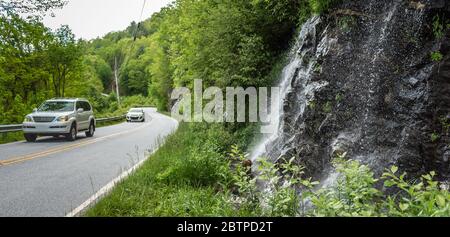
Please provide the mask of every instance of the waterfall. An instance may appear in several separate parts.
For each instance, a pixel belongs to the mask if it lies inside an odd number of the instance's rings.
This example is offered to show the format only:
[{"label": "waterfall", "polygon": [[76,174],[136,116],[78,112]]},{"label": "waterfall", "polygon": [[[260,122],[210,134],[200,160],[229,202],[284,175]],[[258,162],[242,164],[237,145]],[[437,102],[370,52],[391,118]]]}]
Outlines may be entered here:
[{"label": "waterfall", "polygon": [[[450,103],[434,102],[435,93],[449,86],[442,80],[434,84],[427,83],[438,70],[438,64],[429,60],[430,52],[437,50],[440,46],[437,42],[430,43],[430,20],[435,12],[426,9],[434,5],[432,1],[423,1],[424,7],[417,8],[407,1],[393,0],[361,1],[345,1],[327,16],[314,16],[303,24],[294,45],[288,55],[288,62],[280,74],[278,85],[280,89],[279,100],[281,105],[279,111],[271,111],[271,123],[276,129],[274,133],[265,135],[250,154],[252,160],[265,156],[275,163],[282,157],[288,159],[295,157],[298,164],[304,166],[306,175],[316,177],[324,181],[325,185],[332,183],[337,177],[330,166],[330,162],[336,154],[346,152],[347,158],[359,160],[368,165],[379,175],[386,167],[395,164],[412,173],[419,173],[428,167],[447,171],[450,166],[445,157],[448,152],[445,144],[430,144],[429,134],[436,128],[433,118],[440,116],[450,116],[445,114]],[[423,159],[430,160],[428,165]]]},{"label": "waterfall", "polygon": [[[311,43],[315,44],[315,42],[310,42],[308,37],[312,35],[315,36],[315,27],[321,19],[317,15],[305,22],[300,32],[296,42],[288,54],[289,62],[283,69],[281,73],[278,86],[280,89],[279,97],[274,100],[279,101],[279,105],[283,105],[286,100],[286,97],[292,88],[292,78],[296,77],[298,73],[302,73],[304,75],[308,75],[312,68],[312,64],[304,65],[301,63],[306,55],[304,50],[306,45]],[[274,144],[280,137],[284,135],[282,130],[284,123],[282,119],[284,116],[284,111],[283,106],[280,106],[278,111],[271,111],[270,116],[270,124],[276,128],[273,133],[265,135],[261,141],[260,141],[251,154],[251,160],[254,161],[260,157],[268,154],[269,150],[273,148]],[[315,38],[311,40],[315,41]]]}]

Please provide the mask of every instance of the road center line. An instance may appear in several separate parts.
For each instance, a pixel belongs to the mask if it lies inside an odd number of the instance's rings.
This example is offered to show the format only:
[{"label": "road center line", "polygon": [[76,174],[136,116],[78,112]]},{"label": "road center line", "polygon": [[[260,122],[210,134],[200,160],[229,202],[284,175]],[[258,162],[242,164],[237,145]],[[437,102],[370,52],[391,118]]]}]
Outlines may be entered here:
[{"label": "road center line", "polygon": [[43,151],[30,154],[9,159],[0,161],[0,167],[1,167],[14,164],[23,162],[34,159],[39,158],[69,150],[80,147],[95,143],[101,141],[105,140],[109,138],[118,136],[134,132],[134,131],[139,130],[150,125],[152,123],[147,123],[145,124],[140,126],[133,129],[112,134],[101,137],[86,141],[78,143],[65,146],[62,146]]}]

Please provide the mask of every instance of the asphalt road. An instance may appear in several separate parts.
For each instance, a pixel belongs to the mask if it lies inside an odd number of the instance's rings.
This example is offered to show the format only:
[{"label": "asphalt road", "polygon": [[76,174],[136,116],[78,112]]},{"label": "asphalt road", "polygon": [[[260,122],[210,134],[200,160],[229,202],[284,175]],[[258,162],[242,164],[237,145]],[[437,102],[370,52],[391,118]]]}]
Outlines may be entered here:
[{"label": "asphalt road", "polygon": [[164,137],[174,131],[178,125],[176,121],[151,109],[146,109],[146,123],[123,123],[97,129],[93,138],[86,138],[84,133],[79,133],[76,142],[66,142],[62,137],[57,139],[42,137],[36,143],[19,142],[0,145],[0,216],[64,216],[86,200],[109,182],[141,160],[147,158],[149,152],[156,148],[162,141]]}]

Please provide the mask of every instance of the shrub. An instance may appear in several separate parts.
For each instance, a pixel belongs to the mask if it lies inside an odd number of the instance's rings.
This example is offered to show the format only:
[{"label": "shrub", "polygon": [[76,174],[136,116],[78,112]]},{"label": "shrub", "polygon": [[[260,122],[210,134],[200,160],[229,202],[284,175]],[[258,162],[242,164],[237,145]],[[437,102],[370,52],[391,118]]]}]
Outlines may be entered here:
[{"label": "shrub", "polygon": [[433,19],[433,33],[436,39],[441,39],[444,35],[444,27],[443,20],[439,15],[435,15]]},{"label": "shrub", "polygon": [[385,180],[384,185],[386,187],[394,187],[400,191],[395,194],[397,195],[388,196],[386,201],[383,203],[386,207],[388,217],[389,216],[425,216],[429,217],[444,216],[450,216],[450,194],[448,190],[439,186],[439,182],[434,180],[436,173],[434,172],[421,176],[418,182],[410,182],[405,179],[407,173],[404,173],[398,176],[397,174],[398,168],[394,166],[391,169],[386,171],[382,176]]},{"label": "shrub", "polygon": [[435,62],[438,62],[442,60],[443,59],[443,55],[438,51],[434,51],[436,52],[432,52],[431,55],[431,60]]},{"label": "shrub", "polygon": [[[251,167],[242,165],[248,157],[242,153],[237,146],[233,146],[230,155],[231,159],[239,164],[233,168],[233,178],[234,184],[237,188],[238,200],[238,207],[247,210],[251,210],[251,214],[263,216],[294,216],[301,215],[305,209],[305,200],[312,194],[311,189],[319,183],[310,181],[312,179],[302,179],[303,171],[302,167],[294,163],[294,157],[288,161],[284,161],[279,164],[273,163],[264,158],[258,159],[258,177],[250,176]],[[258,181],[262,183],[262,187],[257,185]],[[302,190],[300,196],[297,190]]]},{"label": "shrub", "polygon": [[336,4],[340,1],[338,0],[309,0],[309,5],[311,9],[312,13],[316,14],[320,14],[326,11],[335,4]]},{"label": "shrub", "polygon": [[450,216],[450,195],[447,189],[441,188],[439,183],[433,179],[436,175],[434,171],[421,176],[419,180],[415,182],[406,180],[406,173],[397,176],[398,167],[393,166],[384,173],[379,181],[384,180],[383,186],[390,191],[387,194],[374,187],[379,180],[375,178],[369,168],[357,161],[350,160],[344,161],[340,158],[335,164],[336,170],[339,174],[339,178],[335,187],[319,189],[314,195],[312,199],[313,207],[310,214],[316,216],[426,216],[430,217],[437,216]]},{"label": "shrub", "polygon": [[374,175],[367,166],[361,165],[359,161],[350,160],[344,161],[343,156],[335,161],[334,165],[339,175],[336,187],[320,189],[312,199],[314,206],[312,214],[316,216],[374,216],[378,214],[381,206],[377,203],[381,196],[381,192],[374,187],[374,184],[378,181],[374,177]]}]

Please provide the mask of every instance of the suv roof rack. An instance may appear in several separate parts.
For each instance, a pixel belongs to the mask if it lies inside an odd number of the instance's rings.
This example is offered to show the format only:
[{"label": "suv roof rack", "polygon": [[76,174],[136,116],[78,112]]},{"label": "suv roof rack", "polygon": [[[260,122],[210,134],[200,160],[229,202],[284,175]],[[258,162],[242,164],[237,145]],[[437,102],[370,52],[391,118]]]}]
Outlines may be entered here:
[{"label": "suv roof rack", "polygon": [[84,98],[77,98],[63,97],[56,97],[54,98],[49,99],[52,100],[87,100]]}]

